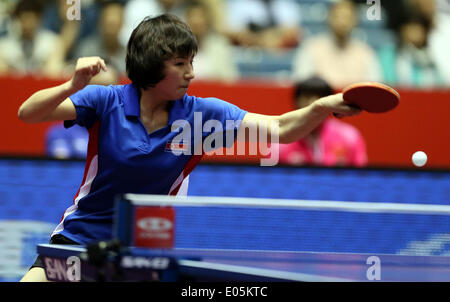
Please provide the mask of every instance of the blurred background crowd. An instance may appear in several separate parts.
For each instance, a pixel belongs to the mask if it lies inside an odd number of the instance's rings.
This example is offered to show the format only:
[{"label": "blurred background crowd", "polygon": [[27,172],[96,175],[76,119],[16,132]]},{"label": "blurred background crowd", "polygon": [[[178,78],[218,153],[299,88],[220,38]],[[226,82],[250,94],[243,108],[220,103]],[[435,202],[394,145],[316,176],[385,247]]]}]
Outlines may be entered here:
[{"label": "blurred background crowd", "polygon": [[[450,0],[398,0],[394,1],[364,0],[1,0],[0,5],[0,76],[32,76],[58,80],[71,77],[77,58],[85,56],[101,56],[108,64],[108,72],[102,72],[92,80],[91,84],[118,84],[126,81],[125,59],[127,42],[132,31],[145,17],[168,13],[175,14],[189,24],[199,43],[199,50],[194,60],[195,81],[212,81],[230,83],[249,79],[264,80],[293,87],[292,106],[300,109],[320,97],[331,94],[353,83],[363,81],[376,81],[407,89],[433,90],[448,89],[450,85],[450,61],[447,57],[450,46]],[[308,164],[365,166],[368,162],[365,141],[358,129],[335,119],[329,119],[304,139],[280,149],[280,163],[298,165]],[[85,157],[88,135],[85,128],[74,127],[67,131],[60,122],[51,127],[46,135],[46,152],[48,156],[60,158]]]},{"label": "blurred background crowd", "polygon": [[[304,80],[316,75],[323,78],[334,88],[341,88],[350,83],[368,80],[380,81],[396,86],[420,88],[450,87],[450,61],[446,58],[450,45],[450,0],[349,1],[315,0],[127,0],[117,1],[91,0],[2,0],[0,4],[0,74],[33,74],[56,78],[70,76],[77,57],[97,55],[106,59],[111,71],[97,80],[103,83],[113,83],[125,74],[125,58],[127,41],[134,27],[146,16],[169,12],[175,14],[189,23],[199,42],[200,48],[194,64],[197,80],[235,81],[245,78],[259,78],[275,80]],[[80,11],[79,18],[73,18],[78,7]]]}]

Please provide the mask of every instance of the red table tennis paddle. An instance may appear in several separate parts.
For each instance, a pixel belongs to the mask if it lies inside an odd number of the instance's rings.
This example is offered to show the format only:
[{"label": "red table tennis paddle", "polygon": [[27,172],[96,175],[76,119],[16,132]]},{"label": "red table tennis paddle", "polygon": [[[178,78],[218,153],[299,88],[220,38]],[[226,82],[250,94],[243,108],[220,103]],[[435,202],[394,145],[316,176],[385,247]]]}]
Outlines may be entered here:
[{"label": "red table tennis paddle", "polygon": [[398,92],[389,86],[375,82],[362,82],[360,83],[353,84],[343,89],[343,97],[344,101],[371,113],[383,113],[392,110],[399,104],[400,96]]}]

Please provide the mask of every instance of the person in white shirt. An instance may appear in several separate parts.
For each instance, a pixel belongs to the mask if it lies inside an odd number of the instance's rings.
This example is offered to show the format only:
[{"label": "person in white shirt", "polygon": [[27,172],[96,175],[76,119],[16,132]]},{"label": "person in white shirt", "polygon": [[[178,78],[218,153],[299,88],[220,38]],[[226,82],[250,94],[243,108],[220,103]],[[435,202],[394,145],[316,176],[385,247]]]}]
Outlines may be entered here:
[{"label": "person in white shirt", "polygon": [[333,4],[329,12],[328,21],[330,32],[311,37],[298,49],[294,57],[292,77],[296,80],[304,80],[313,76],[318,76],[322,78],[334,88],[342,88],[353,83],[363,81],[379,81],[381,78],[381,70],[376,54],[369,45],[361,41],[354,39],[351,35],[358,22],[357,18],[355,5],[350,1],[344,0]]},{"label": "person in white shirt", "polygon": [[44,73],[47,67],[48,62],[52,55],[54,46],[57,42],[58,36],[52,32],[41,28],[42,15],[44,7],[37,1],[25,1],[23,0],[18,2],[13,15],[14,17],[8,33],[0,39],[0,73],[3,74],[19,74]]}]

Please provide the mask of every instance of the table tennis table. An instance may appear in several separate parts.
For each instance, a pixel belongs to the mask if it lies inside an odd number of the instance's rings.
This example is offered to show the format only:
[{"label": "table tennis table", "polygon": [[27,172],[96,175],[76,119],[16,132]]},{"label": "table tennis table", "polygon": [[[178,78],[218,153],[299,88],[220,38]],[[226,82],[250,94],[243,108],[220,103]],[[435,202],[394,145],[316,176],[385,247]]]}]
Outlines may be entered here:
[{"label": "table tennis table", "polygon": [[[132,247],[123,247],[114,253],[109,253],[101,267],[92,263],[85,246],[40,244],[37,248],[38,254],[42,257],[48,279],[54,281],[187,281],[212,281],[216,282],[227,281],[262,282],[283,281],[327,282],[371,282],[376,281],[397,282],[433,282],[450,281],[450,256],[426,256],[380,255],[340,253],[292,252],[280,251],[246,250],[187,249],[183,248],[163,249],[155,249]],[[74,259],[79,259],[79,278],[71,278],[70,262]]]},{"label": "table tennis table", "polygon": [[[369,213],[377,213],[381,211],[392,213],[424,213],[436,215],[450,214],[450,207],[443,205],[415,205],[322,201],[280,200],[207,197],[179,197],[155,195],[126,194],[117,199],[113,229],[113,241],[102,241],[85,246],[55,245],[44,244],[38,245],[37,251],[43,260],[48,280],[57,281],[209,281],[282,281],[340,282],[355,281],[450,281],[450,256],[342,253],[302,251],[233,249],[189,248],[185,245],[181,247],[175,239],[177,228],[177,217],[182,216],[178,211],[184,207],[192,207],[198,210],[204,206],[230,209],[235,206],[239,210],[250,208],[269,208],[350,211]],[[207,223],[208,228],[213,229],[213,224]],[[258,233],[258,227],[253,230]]]}]

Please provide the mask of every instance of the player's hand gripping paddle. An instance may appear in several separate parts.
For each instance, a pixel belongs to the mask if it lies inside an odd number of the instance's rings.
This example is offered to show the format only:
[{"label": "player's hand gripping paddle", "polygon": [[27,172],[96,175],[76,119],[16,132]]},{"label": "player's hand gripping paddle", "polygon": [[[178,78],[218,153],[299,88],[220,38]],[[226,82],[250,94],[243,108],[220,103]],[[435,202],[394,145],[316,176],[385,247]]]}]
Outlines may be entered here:
[{"label": "player's hand gripping paddle", "polygon": [[389,86],[375,82],[363,82],[359,83],[353,84],[343,89],[343,97],[344,101],[368,112],[375,113],[383,113],[394,109],[399,103],[400,96],[398,92]]}]

